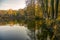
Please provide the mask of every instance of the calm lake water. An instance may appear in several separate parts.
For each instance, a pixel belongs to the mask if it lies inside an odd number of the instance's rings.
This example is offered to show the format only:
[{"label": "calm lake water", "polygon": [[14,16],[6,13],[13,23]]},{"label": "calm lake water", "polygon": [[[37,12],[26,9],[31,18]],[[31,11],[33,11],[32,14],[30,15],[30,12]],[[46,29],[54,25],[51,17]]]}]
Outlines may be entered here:
[{"label": "calm lake water", "polygon": [[18,24],[12,25],[12,26],[8,24],[9,25],[6,25],[0,26],[0,40],[4,40],[2,39],[7,40],[31,40],[29,36],[28,37],[29,29],[28,31],[27,27],[23,26],[21,26]]}]

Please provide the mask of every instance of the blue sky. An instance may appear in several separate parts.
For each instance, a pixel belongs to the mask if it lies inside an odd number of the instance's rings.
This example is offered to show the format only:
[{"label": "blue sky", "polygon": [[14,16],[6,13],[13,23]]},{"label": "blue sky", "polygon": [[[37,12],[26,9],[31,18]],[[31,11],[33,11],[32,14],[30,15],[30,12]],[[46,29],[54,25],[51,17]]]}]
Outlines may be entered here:
[{"label": "blue sky", "polygon": [[0,10],[4,10],[11,9],[16,10],[22,8],[24,8],[26,6],[25,1],[26,0],[0,0]]}]

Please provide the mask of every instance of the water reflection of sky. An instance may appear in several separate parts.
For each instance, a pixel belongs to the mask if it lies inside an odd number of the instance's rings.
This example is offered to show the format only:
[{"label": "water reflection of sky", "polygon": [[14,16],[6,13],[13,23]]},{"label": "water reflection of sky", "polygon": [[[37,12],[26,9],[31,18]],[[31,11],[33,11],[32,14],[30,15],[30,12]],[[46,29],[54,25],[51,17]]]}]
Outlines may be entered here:
[{"label": "water reflection of sky", "polygon": [[12,26],[7,25],[3,26],[0,26],[0,40],[1,38],[4,39],[15,39],[16,40],[17,39],[22,40],[26,40],[30,39],[28,35],[27,34],[28,29],[27,28],[23,26],[20,26],[17,24]]}]

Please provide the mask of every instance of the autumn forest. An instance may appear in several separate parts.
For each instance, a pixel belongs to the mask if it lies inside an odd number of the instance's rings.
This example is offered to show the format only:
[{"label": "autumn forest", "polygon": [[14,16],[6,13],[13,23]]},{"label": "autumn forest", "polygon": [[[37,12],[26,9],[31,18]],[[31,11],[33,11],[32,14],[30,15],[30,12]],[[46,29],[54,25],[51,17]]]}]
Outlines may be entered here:
[{"label": "autumn forest", "polygon": [[17,24],[17,23],[21,25],[22,24],[23,25],[27,25],[27,27],[31,32],[30,31],[31,35],[29,35],[32,40],[60,40],[60,0],[26,0],[25,3],[26,3],[26,7],[24,9],[12,10],[14,9],[4,10],[0,10],[0,25],[13,24],[11,25]]}]

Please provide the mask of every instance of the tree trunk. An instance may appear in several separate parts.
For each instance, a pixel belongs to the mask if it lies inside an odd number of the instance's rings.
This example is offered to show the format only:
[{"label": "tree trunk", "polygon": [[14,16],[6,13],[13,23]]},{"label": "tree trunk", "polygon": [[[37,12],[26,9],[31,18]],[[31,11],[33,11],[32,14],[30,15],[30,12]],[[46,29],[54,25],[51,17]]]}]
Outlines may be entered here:
[{"label": "tree trunk", "polygon": [[51,0],[51,8],[52,14],[51,15],[53,20],[54,18],[54,0]]},{"label": "tree trunk", "polygon": [[56,15],[55,20],[57,18],[58,14],[58,10],[59,0],[56,0],[56,7],[55,5],[56,9],[55,8],[56,12],[55,17]]}]

